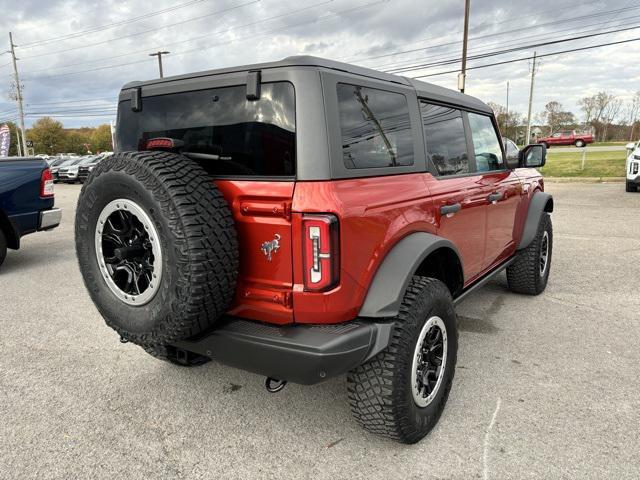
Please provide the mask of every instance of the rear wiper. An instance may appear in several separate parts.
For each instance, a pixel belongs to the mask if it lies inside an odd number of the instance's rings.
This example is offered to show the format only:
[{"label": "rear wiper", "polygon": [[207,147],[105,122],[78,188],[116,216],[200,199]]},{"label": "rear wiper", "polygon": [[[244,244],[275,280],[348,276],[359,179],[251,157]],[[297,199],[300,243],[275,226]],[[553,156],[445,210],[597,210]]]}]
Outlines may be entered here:
[{"label": "rear wiper", "polygon": [[210,154],[194,152],[188,152],[182,151],[181,154],[191,159],[198,160],[196,159],[205,160],[219,160],[221,159],[220,155],[214,154]]}]

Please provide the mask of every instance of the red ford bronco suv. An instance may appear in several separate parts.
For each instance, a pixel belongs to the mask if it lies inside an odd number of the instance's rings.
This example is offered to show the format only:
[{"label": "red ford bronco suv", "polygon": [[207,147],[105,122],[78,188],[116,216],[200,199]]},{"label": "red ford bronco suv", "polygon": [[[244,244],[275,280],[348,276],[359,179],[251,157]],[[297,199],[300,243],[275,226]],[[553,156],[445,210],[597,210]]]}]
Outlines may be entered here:
[{"label": "red ford bronco suv", "polygon": [[543,191],[543,179],[534,168],[544,165],[546,152],[543,145],[531,145],[507,159],[492,109],[475,98],[423,82],[304,55],[275,62],[126,84],[120,92],[115,154],[97,165],[81,190],[76,217],[76,251],[86,287],[101,314],[122,340],[138,344],[152,355],[181,365],[197,365],[211,359],[264,375],[270,392],[280,390],[286,381],[309,385],[347,372],[348,394],[356,421],[369,430],[410,444],[426,436],[442,412],[454,378],[458,338],[454,305],[505,268],[510,290],[535,296],[546,288],[552,254],[551,196]]}]

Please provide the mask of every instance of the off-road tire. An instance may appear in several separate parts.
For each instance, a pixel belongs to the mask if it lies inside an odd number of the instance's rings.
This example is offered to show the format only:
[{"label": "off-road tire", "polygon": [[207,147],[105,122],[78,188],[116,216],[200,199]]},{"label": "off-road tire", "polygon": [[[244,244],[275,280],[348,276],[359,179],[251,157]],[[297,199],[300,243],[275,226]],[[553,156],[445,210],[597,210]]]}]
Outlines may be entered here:
[{"label": "off-road tire", "polygon": [[[545,290],[548,280],[552,261],[553,241],[553,235],[551,218],[548,213],[544,213],[541,217],[536,235],[531,244],[519,252],[517,258],[506,270],[508,285],[513,292],[531,295],[537,295],[541,293]],[[543,275],[540,271],[540,257],[543,241],[544,232],[547,232],[549,249],[546,268]]]},{"label": "off-road tire", "polygon": [[[222,195],[203,169],[195,162],[183,156],[166,152],[143,152],[116,153],[96,166],[83,185],[78,202],[75,225],[76,251],[83,279],[93,301],[108,325],[118,332],[122,339],[147,347],[166,345],[174,341],[188,338],[209,328],[228,308],[234,296],[238,270],[238,245],[232,214]],[[153,298],[144,305],[130,305],[115,295],[105,280],[98,264],[95,242],[98,218],[106,205],[117,199],[128,199],[143,208],[157,232],[162,256],[162,275]]]},{"label": "off-road tire", "polygon": [[[454,377],[458,340],[455,312],[451,295],[447,287],[437,279],[414,276],[407,290],[397,316],[390,345],[382,352],[364,364],[349,372],[347,380],[349,400],[353,416],[360,425],[370,432],[409,444],[418,442],[435,426],[445,406]],[[444,322],[447,332],[447,358],[441,384],[430,404],[420,408],[413,399],[411,380],[413,356],[420,332],[426,321],[433,316],[439,316]]]},{"label": "off-road tire", "polygon": [[0,266],[2,265],[6,257],[7,251],[7,243],[6,238],[4,233],[0,228]]},{"label": "off-road tire", "polygon": [[626,181],[626,192],[636,192],[638,191],[638,187],[635,183],[628,181]]}]

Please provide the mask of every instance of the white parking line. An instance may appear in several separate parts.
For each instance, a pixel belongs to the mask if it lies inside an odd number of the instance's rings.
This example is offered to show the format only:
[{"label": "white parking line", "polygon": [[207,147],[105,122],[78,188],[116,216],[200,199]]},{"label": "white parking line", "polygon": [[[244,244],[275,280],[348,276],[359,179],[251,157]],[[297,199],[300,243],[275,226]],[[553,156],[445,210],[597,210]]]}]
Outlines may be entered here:
[{"label": "white parking line", "polygon": [[483,479],[488,480],[489,476],[489,470],[488,461],[490,444],[490,440],[491,432],[495,424],[499,410],[501,406],[501,398],[498,397],[496,407],[495,409],[489,425],[486,431],[484,439],[483,464]]}]

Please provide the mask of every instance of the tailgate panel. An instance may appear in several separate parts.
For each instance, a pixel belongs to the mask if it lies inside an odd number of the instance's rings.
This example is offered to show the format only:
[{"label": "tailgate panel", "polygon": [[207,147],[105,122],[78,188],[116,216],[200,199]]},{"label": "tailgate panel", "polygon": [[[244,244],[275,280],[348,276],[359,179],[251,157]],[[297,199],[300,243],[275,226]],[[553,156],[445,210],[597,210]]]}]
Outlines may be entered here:
[{"label": "tailgate panel", "polygon": [[[293,322],[292,295],[293,275],[292,271],[291,206],[295,182],[291,181],[253,181],[217,180],[216,183],[232,209],[238,235],[240,260],[238,284],[234,303],[229,311],[229,314],[272,323],[284,324]],[[262,247],[265,242],[267,252],[271,246],[271,261]]]}]

